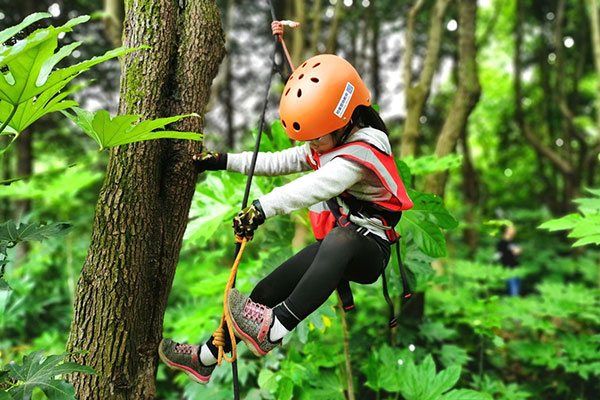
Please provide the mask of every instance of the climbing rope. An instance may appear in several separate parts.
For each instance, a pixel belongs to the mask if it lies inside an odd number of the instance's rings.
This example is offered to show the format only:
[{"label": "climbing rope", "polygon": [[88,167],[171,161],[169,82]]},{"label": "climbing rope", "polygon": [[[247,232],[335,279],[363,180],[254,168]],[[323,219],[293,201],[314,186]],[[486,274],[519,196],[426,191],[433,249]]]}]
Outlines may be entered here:
[{"label": "climbing rope", "polygon": [[[220,325],[214,333],[213,343],[218,349],[218,365],[221,365],[223,359],[232,364],[232,372],[234,395],[234,400],[239,400],[239,387],[237,365],[237,352],[235,336],[229,314],[228,309],[228,291],[235,286],[237,272],[242,255],[247,242],[246,238],[241,239],[236,236],[235,259],[226,286],[224,294],[224,309],[221,318]],[[278,43],[280,43],[286,56],[288,62],[292,71],[294,71],[293,65],[283,38],[283,26],[286,25],[295,28],[300,24],[292,21],[276,21],[273,4],[269,1],[271,14],[273,21],[272,28],[275,39],[271,56],[272,65],[267,84],[264,99],[263,108],[260,119],[259,127],[247,180],[241,208],[243,210],[247,205],[253,176],[258,155],[268,101],[268,97],[271,85],[272,78],[276,70],[277,64],[275,58]],[[231,357],[226,356],[224,349],[225,343],[225,336],[224,327],[225,321],[227,324],[229,337],[231,342],[232,350]]]},{"label": "climbing rope", "polygon": [[[218,349],[218,365],[220,366],[224,358],[228,362],[233,363],[237,357],[237,347],[231,319],[228,311],[228,292],[234,285],[240,261],[247,242],[247,238],[242,238],[240,242],[240,248],[230,272],[224,293],[224,305],[219,327],[215,331],[213,335],[214,336],[213,343]],[[225,344],[225,340],[224,323],[227,322],[228,332],[231,343],[231,357],[227,356],[224,350]],[[236,236],[236,243],[240,238]]]}]

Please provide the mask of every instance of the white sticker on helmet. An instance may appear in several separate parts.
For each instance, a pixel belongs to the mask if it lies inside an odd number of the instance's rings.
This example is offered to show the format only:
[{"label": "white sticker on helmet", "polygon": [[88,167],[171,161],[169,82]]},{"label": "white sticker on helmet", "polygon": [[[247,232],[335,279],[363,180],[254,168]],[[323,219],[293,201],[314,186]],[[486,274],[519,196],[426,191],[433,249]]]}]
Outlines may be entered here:
[{"label": "white sticker on helmet", "polygon": [[335,110],[334,114],[340,118],[341,118],[345,112],[353,94],[354,90],[354,86],[348,82]]}]

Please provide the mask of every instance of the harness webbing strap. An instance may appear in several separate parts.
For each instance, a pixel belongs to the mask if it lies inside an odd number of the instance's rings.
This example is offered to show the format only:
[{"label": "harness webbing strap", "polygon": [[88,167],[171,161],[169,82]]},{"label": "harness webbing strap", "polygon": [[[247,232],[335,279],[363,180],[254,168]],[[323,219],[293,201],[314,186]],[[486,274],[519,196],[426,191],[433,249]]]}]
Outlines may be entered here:
[{"label": "harness webbing strap", "polygon": [[[338,202],[333,198],[325,202],[336,220],[336,225],[354,230],[359,232],[360,226],[352,222],[340,212]],[[338,283],[337,291],[342,301],[342,305],[345,311],[354,309],[353,297],[349,283],[346,279]],[[397,325],[397,318],[395,314],[394,304],[389,295],[387,285],[387,281],[385,273],[385,267],[382,272],[383,295],[389,307],[390,311],[389,327],[392,328]],[[401,276],[403,288],[403,297],[407,298],[411,297],[411,291],[406,272],[401,260],[399,245],[399,238],[396,242],[396,250],[398,266]]]}]

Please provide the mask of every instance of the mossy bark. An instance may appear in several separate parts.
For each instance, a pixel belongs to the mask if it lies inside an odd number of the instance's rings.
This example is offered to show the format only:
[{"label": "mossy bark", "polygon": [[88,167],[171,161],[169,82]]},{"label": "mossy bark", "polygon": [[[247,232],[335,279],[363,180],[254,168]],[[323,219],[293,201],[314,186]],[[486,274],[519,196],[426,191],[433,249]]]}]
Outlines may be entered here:
[{"label": "mossy bark", "polygon": [[[200,142],[170,140],[158,140],[137,143],[112,149],[105,179],[96,208],[91,244],[79,281],[75,303],[75,310],[67,351],[85,350],[90,353],[70,357],[73,361],[92,366],[100,375],[75,374],[70,377],[79,399],[155,399],[155,378],[157,367],[157,346],[162,336],[163,317],[176,266],[196,180],[196,174],[191,161],[192,154],[200,150]],[[122,60],[120,114],[138,114],[148,119],[194,112],[203,115],[209,96],[211,83],[224,54],[224,40],[219,13],[214,1],[126,0],[124,45],[128,47],[147,45],[152,48],[131,53]],[[199,132],[203,129],[203,118],[187,118],[173,125],[172,129]]]}]

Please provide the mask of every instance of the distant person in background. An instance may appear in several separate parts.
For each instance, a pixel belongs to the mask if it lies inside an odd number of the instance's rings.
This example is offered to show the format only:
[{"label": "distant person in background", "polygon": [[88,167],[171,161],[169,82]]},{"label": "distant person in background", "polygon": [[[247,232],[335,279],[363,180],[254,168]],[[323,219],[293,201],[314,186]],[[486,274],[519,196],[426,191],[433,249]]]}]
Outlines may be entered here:
[{"label": "distant person in background", "polygon": [[[510,224],[505,227],[504,230],[502,239],[498,242],[497,246],[498,256],[502,265],[510,269],[516,268],[519,264],[518,256],[522,253],[522,248],[514,243],[513,240],[517,231],[514,225]],[[518,296],[520,293],[520,278],[516,277],[511,277],[507,282],[509,296]]]}]

